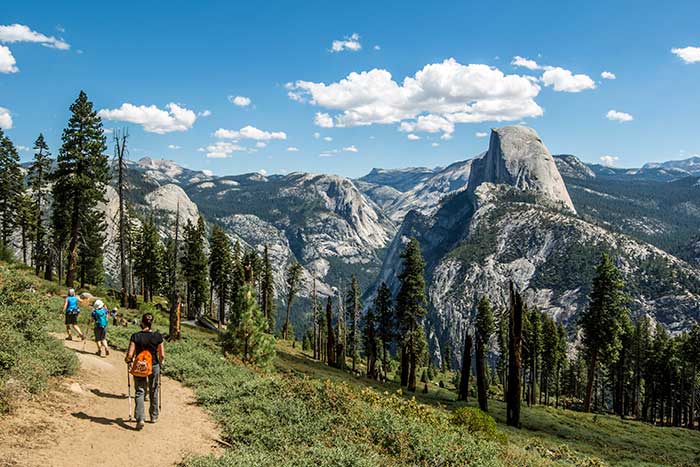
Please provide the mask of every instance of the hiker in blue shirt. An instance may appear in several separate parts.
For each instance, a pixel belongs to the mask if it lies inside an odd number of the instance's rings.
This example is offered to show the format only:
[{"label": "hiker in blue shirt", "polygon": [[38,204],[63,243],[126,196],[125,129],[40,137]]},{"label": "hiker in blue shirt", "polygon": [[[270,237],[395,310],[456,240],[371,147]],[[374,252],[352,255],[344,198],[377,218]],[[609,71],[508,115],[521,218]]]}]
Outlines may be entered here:
[{"label": "hiker in blue shirt", "polygon": [[99,356],[105,357],[109,355],[109,349],[107,345],[106,335],[108,322],[109,311],[102,301],[98,299],[94,304],[95,309],[92,312],[92,318],[94,321],[94,329],[95,341],[97,345],[97,350],[96,354]]},{"label": "hiker in blue shirt", "polygon": [[65,317],[65,322],[67,335],[66,340],[72,340],[71,327],[77,332],[81,340],[85,340],[85,336],[77,325],[79,313],[78,298],[75,294],[75,290],[71,288],[68,292],[68,295],[64,303],[63,310]]}]

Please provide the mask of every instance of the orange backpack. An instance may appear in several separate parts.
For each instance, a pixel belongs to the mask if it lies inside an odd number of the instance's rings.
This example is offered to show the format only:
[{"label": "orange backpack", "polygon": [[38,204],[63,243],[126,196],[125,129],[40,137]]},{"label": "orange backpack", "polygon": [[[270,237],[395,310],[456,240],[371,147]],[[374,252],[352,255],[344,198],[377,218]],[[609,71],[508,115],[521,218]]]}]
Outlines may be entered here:
[{"label": "orange backpack", "polygon": [[131,368],[130,372],[133,376],[138,377],[147,377],[151,375],[153,371],[153,358],[151,353],[147,350],[142,350],[136,357]]}]

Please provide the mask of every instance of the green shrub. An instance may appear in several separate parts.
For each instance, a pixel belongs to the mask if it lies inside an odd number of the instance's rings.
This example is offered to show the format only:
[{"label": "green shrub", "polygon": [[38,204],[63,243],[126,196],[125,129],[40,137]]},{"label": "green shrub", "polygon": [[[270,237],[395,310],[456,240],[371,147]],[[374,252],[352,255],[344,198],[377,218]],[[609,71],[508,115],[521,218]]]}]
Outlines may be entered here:
[{"label": "green shrub", "polygon": [[504,441],[504,435],[497,430],[495,419],[478,408],[470,407],[462,407],[453,411],[451,420],[451,424],[461,427],[471,434],[487,439],[500,441]]}]

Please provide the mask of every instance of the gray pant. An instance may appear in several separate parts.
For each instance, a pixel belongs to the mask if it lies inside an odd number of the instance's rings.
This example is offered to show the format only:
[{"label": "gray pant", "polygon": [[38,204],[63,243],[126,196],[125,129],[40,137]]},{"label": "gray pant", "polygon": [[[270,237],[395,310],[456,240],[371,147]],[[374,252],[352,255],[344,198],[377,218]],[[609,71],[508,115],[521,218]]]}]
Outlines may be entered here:
[{"label": "gray pant", "polygon": [[153,364],[151,376],[145,377],[134,377],[135,387],[135,417],[137,421],[144,421],[144,405],[145,395],[148,390],[149,393],[149,403],[150,401],[149,414],[152,419],[157,419],[159,414],[158,406],[159,402],[160,367],[159,364]]}]

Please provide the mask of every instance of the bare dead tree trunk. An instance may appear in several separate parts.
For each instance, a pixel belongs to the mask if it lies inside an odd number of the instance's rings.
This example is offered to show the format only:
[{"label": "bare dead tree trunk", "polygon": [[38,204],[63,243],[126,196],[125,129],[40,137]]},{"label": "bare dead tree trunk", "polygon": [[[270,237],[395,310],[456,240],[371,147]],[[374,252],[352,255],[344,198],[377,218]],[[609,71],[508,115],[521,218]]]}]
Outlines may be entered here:
[{"label": "bare dead tree trunk", "polygon": [[120,268],[121,288],[120,302],[122,307],[127,306],[128,302],[128,297],[131,293],[128,277],[127,253],[126,250],[127,221],[125,211],[125,196],[127,189],[125,176],[126,166],[125,159],[128,136],[128,129],[121,131],[117,130],[114,137],[115,143],[115,154],[117,165],[117,177],[119,204],[119,222],[118,220]]}]

